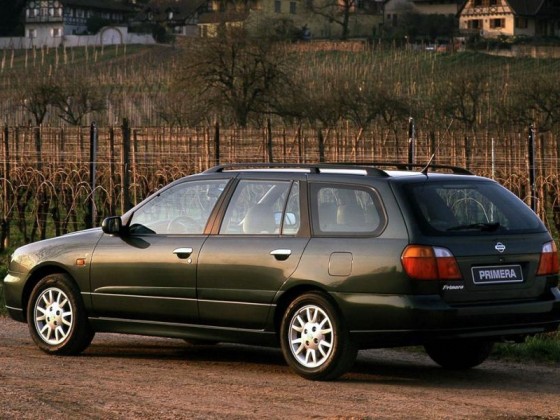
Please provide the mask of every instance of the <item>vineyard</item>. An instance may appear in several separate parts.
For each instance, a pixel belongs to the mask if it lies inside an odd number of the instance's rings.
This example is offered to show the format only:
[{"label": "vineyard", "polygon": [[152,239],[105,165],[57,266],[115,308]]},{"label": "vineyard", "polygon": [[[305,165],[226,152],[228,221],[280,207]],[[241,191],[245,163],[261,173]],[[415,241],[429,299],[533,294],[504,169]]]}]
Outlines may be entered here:
[{"label": "vineyard", "polygon": [[[4,119],[0,134],[0,249],[100,224],[104,216],[119,214],[174,179],[203,170],[218,163],[268,161],[273,162],[342,162],[407,161],[409,138],[414,137],[416,163],[427,163],[433,154],[435,163],[464,166],[477,174],[494,178],[530,204],[534,198],[536,211],[556,235],[560,229],[560,84],[559,60],[498,58],[471,52],[443,55],[381,45],[354,44],[332,48],[321,45],[279,45],[237,37],[164,47],[47,49],[0,52],[0,112]],[[535,131],[535,184],[531,189],[528,139],[531,125]],[[92,155],[92,125],[95,121],[96,149]]]},{"label": "vineyard", "polygon": [[[349,127],[330,128],[320,133],[311,129],[220,129],[214,126],[194,129],[180,128],[135,128],[124,126],[95,128],[97,144],[95,164],[95,180],[91,176],[90,145],[93,137],[90,128],[5,128],[2,133],[1,174],[2,244],[7,245],[15,238],[28,242],[99,224],[104,217],[122,213],[151,193],[177,178],[203,170],[218,163],[243,162],[339,162],[408,161],[408,132],[405,125],[401,132],[353,129]],[[452,132],[431,132],[417,131],[415,135],[415,162],[426,163],[434,153],[434,163],[464,166],[477,174],[494,178],[530,204],[527,133],[511,133],[499,136],[485,133],[478,138]],[[559,178],[560,158],[556,138],[549,133],[537,137],[536,149],[537,175],[536,182],[537,212],[556,232],[560,226],[560,182]],[[90,204],[95,202],[93,215]]]}]

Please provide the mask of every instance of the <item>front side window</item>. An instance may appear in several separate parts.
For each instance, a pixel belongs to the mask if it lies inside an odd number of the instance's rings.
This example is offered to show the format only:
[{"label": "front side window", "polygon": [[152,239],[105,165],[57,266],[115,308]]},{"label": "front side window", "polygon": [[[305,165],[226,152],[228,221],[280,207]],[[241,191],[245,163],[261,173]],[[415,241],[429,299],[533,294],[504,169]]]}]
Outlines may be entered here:
[{"label": "front side window", "polygon": [[298,233],[300,225],[300,214],[299,183],[288,181],[268,181],[242,180],[238,185],[233,195],[224,217],[220,231],[221,234],[262,235],[280,234],[287,235],[294,235]]},{"label": "front side window", "polygon": [[167,235],[180,234],[202,234],[212,211],[227,184],[227,180],[213,180],[209,181],[194,181],[181,183],[163,191],[150,200],[135,212],[129,224],[130,234],[163,234]]},{"label": "front side window", "polygon": [[419,220],[421,228],[428,229],[433,233],[442,234],[466,233],[481,234],[508,231],[520,233],[534,231],[541,228],[541,223],[537,216],[530,210],[528,206],[506,189],[493,182],[461,183],[440,183],[432,182],[428,184],[415,184],[407,187],[407,196]]},{"label": "front side window", "polygon": [[320,235],[343,234],[359,234],[376,235],[380,233],[385,223],[385,214],[379,197],[373,189],[357,186],[349,186],[345,185],[335,186],[327,184],[315,184],[311,186],[312,196],[313,220],[314,233]]}]

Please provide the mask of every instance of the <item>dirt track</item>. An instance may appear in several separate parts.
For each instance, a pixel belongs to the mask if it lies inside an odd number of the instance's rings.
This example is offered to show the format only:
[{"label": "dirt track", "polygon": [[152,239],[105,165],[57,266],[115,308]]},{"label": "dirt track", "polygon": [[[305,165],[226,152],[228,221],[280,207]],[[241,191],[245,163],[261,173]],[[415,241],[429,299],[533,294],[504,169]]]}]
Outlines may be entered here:
[{"label": "dirt track", "polygon": [[79,357],[55,357],[44,354],[36,348],[29,336],[26,325],[0,317],[0,418],[66,419],[85,418],[275,418],[347,417],[402,418],[514,418],[525,417],[560,418],[560,366],[526,365],[489,361],[478,368],[467,372],[451,372],[440,369],[423,354],[396,350],[361,351],[352,371],[336,382],[320,383],[307,381],[290,372],[278,350],[230,345],[192,347],[179,340],[174,340],[105,334],[98,334],[88,350]]}]

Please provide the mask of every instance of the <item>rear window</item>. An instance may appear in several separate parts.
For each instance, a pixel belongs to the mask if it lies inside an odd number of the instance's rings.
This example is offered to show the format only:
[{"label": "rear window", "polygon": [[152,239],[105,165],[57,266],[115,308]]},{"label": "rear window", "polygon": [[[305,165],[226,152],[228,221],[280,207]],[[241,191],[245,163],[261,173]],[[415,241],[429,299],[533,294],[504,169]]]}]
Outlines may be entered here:
[{"label": "rear window", "polygon": [[405,187],[407,197],[422,229],[430,233],[443,234],[473,234],[503,232],[521,233],[542,230],[542,224],[540,220],[525,203],[508,190],[494,182],[471,182],[465,183],[431,181],[427,183],[410,184]]}]

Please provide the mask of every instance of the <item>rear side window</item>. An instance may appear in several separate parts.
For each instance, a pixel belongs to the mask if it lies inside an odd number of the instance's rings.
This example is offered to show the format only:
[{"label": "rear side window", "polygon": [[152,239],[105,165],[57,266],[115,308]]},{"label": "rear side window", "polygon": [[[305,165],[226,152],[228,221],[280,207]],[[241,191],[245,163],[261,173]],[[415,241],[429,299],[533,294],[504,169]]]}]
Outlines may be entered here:
[{"label": "rear side window", "polygon": [[377,235],[384,229],[386,219],[381,202],[376,191],[362,186],[324,184],[316,183],[311,185],[311,198],[314,234],[327,236],[334,235]]},{"label": "rear side window", "polygon": [[452,234],[455,232],[463,234],[470,232],[475,233],[495,232],[499,231],[526,232],[540,230],[542,225],[537,216],[530,210],[528,206],[508,190],[494,182],[453,183],[442,182],[419,183],[406,186],[407,196],[422,227],[436,233]]},{"label": "rear side window", "polygon": [[288,181],[265,181],[243,180],[239,183],[229,204],[219,234],[262,235],[280,234],[287,235],[296,235],[300,227],[300,217],[299,183]]}]

